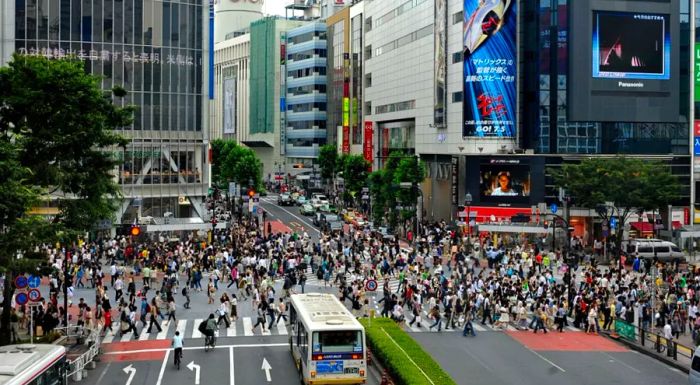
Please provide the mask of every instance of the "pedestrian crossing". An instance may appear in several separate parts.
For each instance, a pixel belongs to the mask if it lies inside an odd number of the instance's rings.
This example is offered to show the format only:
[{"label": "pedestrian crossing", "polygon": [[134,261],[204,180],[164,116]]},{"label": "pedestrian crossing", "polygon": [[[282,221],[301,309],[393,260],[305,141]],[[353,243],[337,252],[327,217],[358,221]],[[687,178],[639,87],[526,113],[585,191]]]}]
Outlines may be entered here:
[{"label": "pedestrian crossing", "polygon": [[[334,283],[335,277],[335,273],[331,276],[329,281],[327,284],[323,279],[319,279],[316,274],[313,273],[311,267],[307,267],[306,274],[307,279],[306,286],[319,287],[330,286],[337,287],[337,283]],[[390,277],[389,284],[392,293],[398,292],[400,284],[398,277]],[[384,284],[384,280],[385,279],[381,278],[377,280],[377,287],[376,291],[381,292]]]},{"label": "pedestrian crossing", "polygon": [[[511,323],[503,325],[497,326],[494,324],[482,324],[479,322],[472,322],[472,325],[476,333],[483,332],[494,332],[523,331],[532,330],[525,327],[516,326]],[[420,325],[417,321],[411,325],[412,318],[409,318],[404,325],[404,330],[410,333],[434,333],[438,332],[437,327],[429,328],[435,322],[427,318],[427,313],[422,319]],[[443,321],[441,327],[443,332],[463,332],[463,323],[460,327],[446,329],[446,321],[443,317]],[[577,331],[583,331],[572,326],[565,326],[564,331],[576,332]],[[550,329],[549,332],[554,331],[557,329]]]},{"label": "pedestrian crossing", "polygon": [[[175,331],[180,332],[180,335],[187,339],[203,339],[204,337],[198,329],[199,324],[205,319],[197,319],[191,320],[183,319],[176,322],[170,321],[162,321],[160,333],[155,326],[149,334],[147,326],[142,329],[140,322],[136,329],[140,330],[138,338],[131,332],[122,334],[118,332],[119,322],[113,325],[114,332],[107,332],[100,342],[103,344],[134,341],[161,340],[169,340],[175,335]],[[227,329],[223,323],[218,330],[218,337],[257,336],[272,336],[277,335],[284,336],[288,335],[288,329],[283,320],[270,328],[263,331],[259,325],[253,332],[254,319],[250,317],[243,317],[235,321],[231,322]]]}]

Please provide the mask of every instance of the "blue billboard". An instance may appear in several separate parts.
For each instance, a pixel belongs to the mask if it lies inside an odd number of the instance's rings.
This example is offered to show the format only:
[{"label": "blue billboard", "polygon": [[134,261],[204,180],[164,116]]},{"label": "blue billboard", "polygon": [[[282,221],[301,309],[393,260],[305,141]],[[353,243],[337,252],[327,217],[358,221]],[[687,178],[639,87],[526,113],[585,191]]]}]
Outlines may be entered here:
[{"label": "blue billboard", "polygon": [[517,47],[516,43],[517,33],[516,0],[464,0],[464,27],[463,34],[464,50],[463,137],[516,137],[517,92]]}]

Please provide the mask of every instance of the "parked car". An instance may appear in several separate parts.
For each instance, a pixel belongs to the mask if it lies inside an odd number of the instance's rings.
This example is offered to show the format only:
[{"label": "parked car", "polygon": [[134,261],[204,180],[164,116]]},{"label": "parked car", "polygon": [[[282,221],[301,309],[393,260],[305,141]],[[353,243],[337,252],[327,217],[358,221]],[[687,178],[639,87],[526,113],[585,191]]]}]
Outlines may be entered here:
[{"label": "parked car", "polygon": [[300,206],[302,206],[308,203],[310,203],[306,198],[304,195],[299,195],[296,200],[296,204]]},{"label": "parked car", "polygon": [[281,206],[288,206],[293,204],[292,196],[288,193],[281,193],[278,197],[278,205]]},{"label": "parked car", "polygon": [[311,204],[307,203],[303,205],[302,205],[299,210],[301,215],[308,216],[315,215],[313,214],[317,212],[316,211],[315,209]]}]

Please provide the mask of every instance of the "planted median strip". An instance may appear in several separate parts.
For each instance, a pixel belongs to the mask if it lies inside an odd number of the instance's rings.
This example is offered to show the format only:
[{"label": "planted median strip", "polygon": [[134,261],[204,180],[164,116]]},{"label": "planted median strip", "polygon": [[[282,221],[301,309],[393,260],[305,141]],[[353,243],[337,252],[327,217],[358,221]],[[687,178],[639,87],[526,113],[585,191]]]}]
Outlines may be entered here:
[{"label": "planted median strip", "polygon": [[374,356],[385,366],[399,385],[457,385],[454,381],[426,351],[413,339],[393,321],[387,318],[376,318],[371,321],[364,319],[360,320],[366,330],[367,338]]}]

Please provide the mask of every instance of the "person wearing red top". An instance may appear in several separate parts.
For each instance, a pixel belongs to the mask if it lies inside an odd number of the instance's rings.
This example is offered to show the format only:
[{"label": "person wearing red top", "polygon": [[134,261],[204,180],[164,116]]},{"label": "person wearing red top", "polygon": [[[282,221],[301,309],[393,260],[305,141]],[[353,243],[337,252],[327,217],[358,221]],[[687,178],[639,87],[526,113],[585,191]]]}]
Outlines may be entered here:
[{"label": "person wearing red top", "polygon": [[106,330],[108,329],[113,333],[112,325],[111,312],[112,311],[108,310],[103,312],[104,320],[104,324],[101,335],[103,336],[106,334]]}]

